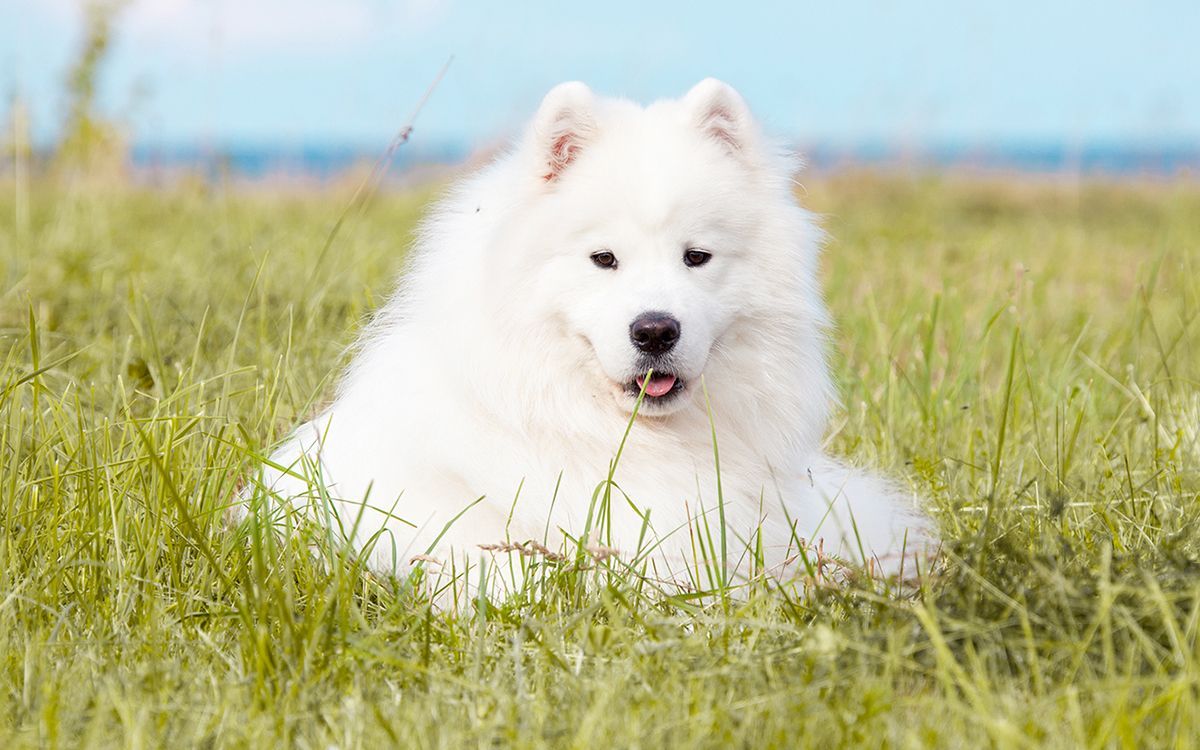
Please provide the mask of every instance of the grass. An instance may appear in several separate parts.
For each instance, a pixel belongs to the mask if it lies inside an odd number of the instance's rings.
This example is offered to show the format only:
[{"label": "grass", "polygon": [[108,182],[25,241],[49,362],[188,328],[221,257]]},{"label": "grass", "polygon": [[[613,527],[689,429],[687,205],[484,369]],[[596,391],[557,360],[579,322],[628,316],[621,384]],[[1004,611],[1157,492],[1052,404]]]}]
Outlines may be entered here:
[{"label": "grass", "polygon": [[29,197],[30,221],[15,222],[11,190],[0,201],[0,746],[23,746],[574,747],[1190,747],[1200,733],[1200,248],[1200,184],[1117,185],[845,175],[805,182],[805,202],[827,215],[826,290],[839,327],[837,370],[845,405],[830,433],[832,450],[906,478],[928,501],[946,540],[946,571],[912,596],[888,596],[855,584],[797,599],[770,592],[711,605],[643,596],[617,578],[554,592],[541,601],[492,602],[460,613],[441,613],[336,551],[226,530],[220,512],[244,467],[327,393],[353,332],[388,291],[427,191],[380,197],[347,222],[326,256],[316,262],[346,195],[210,192],[200,187],[75,193],[40,184]]}]

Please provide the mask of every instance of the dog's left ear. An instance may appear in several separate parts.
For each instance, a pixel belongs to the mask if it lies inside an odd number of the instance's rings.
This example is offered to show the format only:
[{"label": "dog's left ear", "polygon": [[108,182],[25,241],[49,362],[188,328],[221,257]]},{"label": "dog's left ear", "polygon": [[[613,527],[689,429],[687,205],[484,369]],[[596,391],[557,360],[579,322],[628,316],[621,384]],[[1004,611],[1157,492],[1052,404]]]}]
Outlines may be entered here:
[{"label": "dog's left ear", "polygon": [[537,150],[545,168],[542,178],[547,182],[554,182],[594,137],[596,126],[594,111],[594,95],[586,85],[580,82],[567,82],[554,87],[545,97],[534,119],[533,132]]},{"label": "dog's left ear", "polygon": [[698,128],[708,136],[722,144],[736,155],[741,155],[748,147],[752,138],[753,124],[749,109],[738,92],[728,84],[714,78],[706,78],[694,86],[684,97],[684,105]]}]

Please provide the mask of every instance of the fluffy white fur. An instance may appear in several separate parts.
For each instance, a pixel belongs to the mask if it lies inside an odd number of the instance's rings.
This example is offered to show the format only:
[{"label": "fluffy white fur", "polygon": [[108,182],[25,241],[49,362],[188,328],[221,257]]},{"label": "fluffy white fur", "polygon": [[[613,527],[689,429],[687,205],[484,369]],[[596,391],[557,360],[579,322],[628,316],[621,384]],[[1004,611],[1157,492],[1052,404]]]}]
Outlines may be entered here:
[{"label": "fluffy white fur", "polygon": [[[683,391],[642,404],[616,468],[605,543],[629,559],[640,546],[658,576],[678,580],[696,564],[696,531],[707,527],[715,539],[721,509],[727,525],[728,566],[743,576],[749,569],[747,542],[760,539],[767,566],[783,572],[796,553],[796,540],[823,541],[824,552],[862,564],[864,555],[895,571],[904,555],[929,546],[928,527],[910,496],[822,454],[821,441],[835,396],[826,357],[827,316],[816,276],[821,232],[793,197],[793,164],[763,138],[741,97],[730,86],[709,78],[681,98],[640,107],[628,101],[597,98],[583,83],[563,83],[547,95],[525,136],[507,153],[457,186],[427,217],[401,288],[370,324],[332,404],[289,438],[272,458],[291,472],[266,469],[261,482],[276,497],[308,506],[317,474],[344,531],[354,528],[354,544],[372,544],[372,564],[403,575],[416,555],[469,561],[487,554],[479,545],[536,540],[553,548],[583,532],[598,487],[602,487],[634,408],[636,379],[651,364],[678,376]],[[680,322],[680,339],[668,356],[650,363],[630,342],[630,322],[645,311],[667,312]],[[682,259],[689,248],[712,254],[707,264],[690,267]],[[590,256],[603,249],[613,253],[617,268],[600,268]],[[720,455],[720,503],[713,447],[714,428]]]}]

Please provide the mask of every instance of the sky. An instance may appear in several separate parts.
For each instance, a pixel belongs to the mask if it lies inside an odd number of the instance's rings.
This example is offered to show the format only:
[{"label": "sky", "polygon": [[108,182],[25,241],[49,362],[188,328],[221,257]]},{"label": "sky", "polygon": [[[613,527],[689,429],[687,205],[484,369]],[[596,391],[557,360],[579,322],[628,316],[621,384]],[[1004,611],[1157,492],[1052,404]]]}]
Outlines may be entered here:
[{"label": "sky", "polygon": [[[418,120],[415,136],[482,147],[513,134],[532,113],[544,92],[561,80],[582,79],[598,92],[646,101],[680,95],[703,76],[719,76],[739,89],[770,131],[804,143],[912,145],[1030,142],[1156,144],[1200,144],[1200,3],[1195,0],[1009,0],[1005,2],[946,0],[833,0],[782,2],[601,2],[414,0],[131,0],[118,17],[117,41],[101,77],[101,106],[127,123],[138,141],[150,143],[386,144],[448,57],[455,61]],[[50,142],[64,116],[63,79],[81,38],[79,0],[0,0],[0,87],[31,102],[36,139]]]}]

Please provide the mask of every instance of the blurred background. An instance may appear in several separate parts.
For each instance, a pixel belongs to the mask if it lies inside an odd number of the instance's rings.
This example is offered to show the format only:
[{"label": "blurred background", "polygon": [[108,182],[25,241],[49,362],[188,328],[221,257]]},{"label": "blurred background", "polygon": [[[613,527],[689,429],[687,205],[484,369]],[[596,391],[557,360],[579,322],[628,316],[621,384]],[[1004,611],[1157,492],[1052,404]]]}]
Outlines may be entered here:
[{"label": "blurred background", "polygon": [[1200,168],[1200,4],[1192,0],[1111,1],[1044,0],[962,3],[955,0],[743,3],[604,3],[329,0],[0,0],[0,81],[7,171],[69,158],[89,169],[155,181],[179,173],[219,174],[238,179],[326,180],[379,156],[448,59],[454,62],[420,114],[412,138],[396,156],[393,179],[421,165],[458,164],[514,135],[553,83],[581,79],[601,93],[645,100],[679,95],[703,76],[718,76],[740,89],[769,130],[804,152],[812,168],[963,169],[1119,176],[1177,176]]}]

